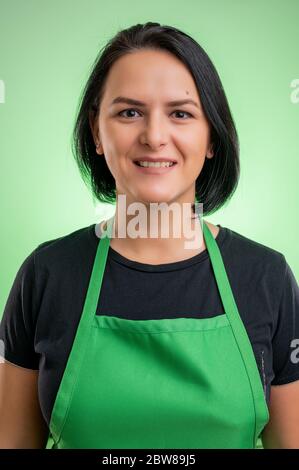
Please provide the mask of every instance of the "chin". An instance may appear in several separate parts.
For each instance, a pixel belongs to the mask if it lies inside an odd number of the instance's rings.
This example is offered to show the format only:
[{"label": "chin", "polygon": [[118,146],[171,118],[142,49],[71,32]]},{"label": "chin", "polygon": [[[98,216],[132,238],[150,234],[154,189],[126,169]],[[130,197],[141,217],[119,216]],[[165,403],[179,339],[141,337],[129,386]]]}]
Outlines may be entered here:
[{"label": "chin", "polygon": [[169,203],[174,202],[173,200],[173,196],[167,195],[148,194],[146,195],[141,195],[138,197],[137,198],[138,202],[142,203],[146,205],[149,205],[150,203],[155,204],[171,204]]}]

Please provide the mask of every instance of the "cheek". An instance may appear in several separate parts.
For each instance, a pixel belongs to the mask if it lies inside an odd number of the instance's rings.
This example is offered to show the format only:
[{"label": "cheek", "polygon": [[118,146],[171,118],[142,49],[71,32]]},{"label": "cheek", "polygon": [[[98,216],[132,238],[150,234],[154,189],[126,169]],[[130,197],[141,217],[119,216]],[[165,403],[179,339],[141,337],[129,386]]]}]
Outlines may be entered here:
[{"label": "cheek", "polygon": [[134,148],[134,144],[135,140],[131,137],[130,138],[129,132],[121,131],[110,133],[105,135],[104,150],[105,155],[107,158],[107,162],[115,168],[124,164],[127,156],[131,157],[134,153],[132,149]]},{"label": "cheek", "polygon": [[135,125],[126,125],[117,121],[108,121],[105,127],[104,134],[107,140],[114,143],[115,149],[119,149],[126,148],[136,137],[136,129],[134,130]]},{"label": "cheek", "polygon": [[126,169],[126,163],[127,159],[125,157],[127,150],[124,146],[124,141],[120,139],[118,135],[118,139],[111,138],[109,141],[107,138],[107,142],[104,146],[104,151],[106,163],[109,169],[115,180],[117,180],[122,177],[123,174]]},{"label": "cheek", "polygon": [[105,154],[118,154],[123,153],[123,149],[127,147],[132,139],[131,137],[132,133],[129,128],[131,126],[126,126],[122,125],[116,120],[102,117],[99,122],[100,133]]},{"label": "cheek", "polygon": [[194,133],[191,141],[191,139],[188,141],[177,143],[177,147],[181,155],[182,161],[186,169],[192,171],[196,168],[201,169],[204,163],[207,151],[207,144],[205,140],[198,137],[194,138]]},{"label": "cheek", "polygon": [[198,122],[193,125],[188,126],[184,132],[185,133],[179,133],[175,136],[173,136],[173,140],[175,144],[180,152],[186,159],[195,156],[201,160],[201,159],[205,157],[207,151],[209,140],[209,130],[207,126],[203,123],[198,123]]}]

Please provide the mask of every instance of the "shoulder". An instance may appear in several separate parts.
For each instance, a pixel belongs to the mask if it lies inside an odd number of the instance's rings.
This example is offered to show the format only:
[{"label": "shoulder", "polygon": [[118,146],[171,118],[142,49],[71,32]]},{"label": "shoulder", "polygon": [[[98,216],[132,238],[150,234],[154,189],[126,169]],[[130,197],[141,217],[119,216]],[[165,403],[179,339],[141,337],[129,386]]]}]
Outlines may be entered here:
[{"label": "shoulder", "polygon": [[40,311],[43,311],[42,304],[52,305],[52,302],[59,302],[63,291],[63,297],[68,296],[74,296],[74,289],[82,290],[88,281],[97,247],[97,240],[94,230],[94,224],[76,230],[59,237],[46,240],[39,244],[27,257],[20,268],[12,290],[12,299],[19,298],[20,293],[24,298],[23,303],[27,302],[30,306],[27,311],[32,310],[30,314],[35,322]]},{"label": "shoulder", "polygon": [[92,225],[78,229],[62,236],[44,241],[29,253],[23,261],[18,269],[11,291],[12,298],[17,298],[20,291],[28,293],[28,298],[31,294],[32,289],[38,298],[47,285],[56,285],[60,283],[64,280],[69,284],[78,272],[78,276],[84,273],[88,275],[97,247],[97,238],[94,231],[94,223]]},{"label": "shoulder", "polygon": [[66,267],[72,268],[76,262],[80,262],[84,256],[88,257],[88,253],[93,253],[96,248],[97,239],[94,232],[94,225],[90,225],[79,229],[60,237],[47,240],[41,243],[24,257],[16,273],[15,279],[12,288],[12,294],[15,294],[19,289],[31,286],[36,290],[38,287],[40,277],[46,278],[52,271],[57,278],[66,271],[61,268]]},{"label": "shoulder", "polygon": [[280,300],[284,289],[286,276],[289,266],[283,253],[276,249],[228,227],[222,227],[223,229],[220,247],[221,252],[225,266],[229,279],[232,283],[236,294],[240,296],[245,301],[255,305],[256,309],[262,302],[273,312],[278,310]]},{"label": "shoulder", "polygon": [[70,264],[74,260],[79,259],[86,254],[96,246],[96,237],[94,231],[94,224],[90,225],[76,230],[59,237],[47,240],[39,244],[35,250],[31,254],[34,259],[34,262],[37,267],[41,267],[45,265],[50,265],[53,267],[56,265]]},{"label": "shoulder", "polygon": [[226,238],[226,250],[231,257],[232,261],[239,262],[243,261],[245,263],[245,267],[260,270],[260,269],[264,270],[270,267],[284,274],[286,269],[286,259],[283,253],[273,247],[263,243],[262,241],[252,238],[231,228],[226,227],[222,227],[225,232]]}]

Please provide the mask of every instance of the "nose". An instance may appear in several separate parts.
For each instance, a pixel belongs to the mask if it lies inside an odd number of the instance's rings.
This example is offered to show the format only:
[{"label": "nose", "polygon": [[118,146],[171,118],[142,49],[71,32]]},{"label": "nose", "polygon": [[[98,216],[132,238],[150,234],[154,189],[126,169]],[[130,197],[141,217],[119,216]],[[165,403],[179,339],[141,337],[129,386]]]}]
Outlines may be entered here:
[{"label": "nose", "polygon": [[146,144],[153,148],[158,148],[162,145],[166,144],[168,139],[167,134],[167,128],[162,116],[157,114],[155,115],[153,114],[147,118],[145,121],[144,127],[140,134],[140,140],[143,145]]}]

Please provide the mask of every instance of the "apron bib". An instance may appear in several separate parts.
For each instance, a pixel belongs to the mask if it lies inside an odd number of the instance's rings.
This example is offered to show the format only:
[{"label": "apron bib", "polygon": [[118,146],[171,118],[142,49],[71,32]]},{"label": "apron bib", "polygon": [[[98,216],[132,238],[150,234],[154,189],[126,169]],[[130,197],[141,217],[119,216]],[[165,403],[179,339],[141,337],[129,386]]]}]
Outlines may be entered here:
[{"label": "apron bib", "polygon": [[203,221],[203,234],[225,313],[211,318],[190,318],[186,317],[169,319],[132,320],[108,315],[96,315],[97,308],[110,242],[112,223],[108,226],[108,235],[99,240],[83,310],[72,347],[58,391],[51,416],[50,428],[46,449],[92,448],[97,449],[164,449],[168,448],[195,449],[256,448],[259,436],[269,419],[269,413],[257,364],[249,338],[238,311],[218,246],[205,221]]}]

